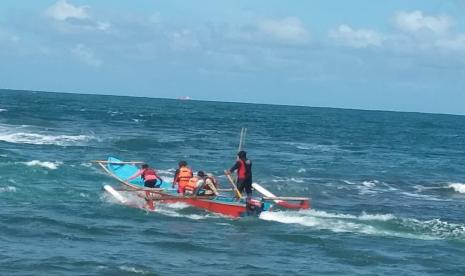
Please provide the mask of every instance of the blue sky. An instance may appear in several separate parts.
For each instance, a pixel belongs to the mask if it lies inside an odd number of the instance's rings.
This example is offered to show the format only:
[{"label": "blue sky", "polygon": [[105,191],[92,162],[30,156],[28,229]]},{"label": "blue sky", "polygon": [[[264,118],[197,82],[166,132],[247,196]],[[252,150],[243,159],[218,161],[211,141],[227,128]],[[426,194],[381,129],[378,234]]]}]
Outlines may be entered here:
[{"label": "blue sky", "polygon": [[367,0],[341,1],[217,1],[182,1],[128,0],[100,1],[68,0],[1,0],[0,5],[0,88],[173,98],[188,96],[195,99],[353,108],[465,114],[465,0],[437,1],[371,1]]}]

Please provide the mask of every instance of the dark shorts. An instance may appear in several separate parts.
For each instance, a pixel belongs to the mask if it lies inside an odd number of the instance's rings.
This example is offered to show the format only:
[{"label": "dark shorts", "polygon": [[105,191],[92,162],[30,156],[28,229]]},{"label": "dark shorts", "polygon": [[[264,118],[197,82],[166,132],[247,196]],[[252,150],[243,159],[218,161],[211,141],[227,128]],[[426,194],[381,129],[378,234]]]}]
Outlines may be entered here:
[{"label": "dark shorts", "polygon": [[156,186],[157,180],[149,180],[144,182],[144,186],[150,188],[155,188]]},{"label": "dark shorts", "polygon": [[252,193],[252,179],[238,179],[237,184],[237,188],[241,194],[245,189],[247,195],[251,195]]}]

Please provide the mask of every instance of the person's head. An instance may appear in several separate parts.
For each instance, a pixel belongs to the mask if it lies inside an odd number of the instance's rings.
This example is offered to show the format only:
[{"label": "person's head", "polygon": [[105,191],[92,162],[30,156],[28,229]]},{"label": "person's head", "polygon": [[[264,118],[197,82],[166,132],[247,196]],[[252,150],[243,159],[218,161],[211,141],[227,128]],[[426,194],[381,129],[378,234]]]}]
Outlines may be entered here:
[{"label": "person's head", "polygon": [[142,169],[146,169],[150,167],[149,166],[148,164],[142,164]]},{"label": "person's head", "polygon": [[178,163],[179,167],[184,167],[188,165],[186,161],[182,160]]},{"label": "person's head", "polygon": [[198,171],[197,176],[202,178],[206,176],[206,174],[202,171]]},{"label": "person's head", "polygon": [[239,159],[246,159],[246,152],[242,150],[240,151],[239,151],[237,155]]}]

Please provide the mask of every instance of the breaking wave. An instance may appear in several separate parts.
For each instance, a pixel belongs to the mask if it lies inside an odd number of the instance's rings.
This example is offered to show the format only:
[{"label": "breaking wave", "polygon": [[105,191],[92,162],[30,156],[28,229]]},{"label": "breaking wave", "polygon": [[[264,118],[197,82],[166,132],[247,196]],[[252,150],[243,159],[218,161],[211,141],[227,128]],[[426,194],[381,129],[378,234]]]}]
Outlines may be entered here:
[{"label": "breaking wave", "polygon": [[270,221],[274,221],[287,224],[298,224],[320,230],[329,230],[335,232],[343,232],[360,233],[368,235],[385,236],[390,236],[415,239],[465,239],[465,225],[446,222],[439,219],[435,219],[423,221],[410,218],[399,218],[391,214],[371,214],[363,213],[359,216],[347,214],[340,214],[314,210],[307,210],[295,212],[264,212],[260,215],[260,219]]},{"label": "breaking wave", "polygon": [[447,188],[452,189],[456,192],[463,194],[465,194],[465,184],[461,183],[450,183],[447,187]]},{"label": "breaking wave", "polygon": [[338,146],[334,145],[324,145],[309,143],[301,143],[289,142],[284,143],[295,147],[296,149],[301,150],[315,151],[322,152],[330,152],[339,151],[340,149]]},{"label": "breaking wave", "polygon": [[12,186],[8,186],[4,187],[0,187],[0,193],[7,192],[15,192],[17,191],[16,187]]},{"label": "breaking wave", "polygon": [[289,182],[300,183],[304,183],[304,179],[296,177],[277,177],[271,181],[275,183],[284,182]]},{"label": "breaking wave", "polygon": [[46,168],[51,170],[55,170],[63,163],[61,162],[54,162],[44,161],[34,160],[32,161],[27,162],[23,162],[25,165],[30,166],[36,166]]},{"label": "breaking wave", "polygon": [[429,187],[427,187],[420,185],[415,186],[417,192],[426,192],[430,191],[445,192],[449,192],[453,191],[453,192],[461,194],[465,194],[465,184],[463,183],[450,183],[443,186]]},{"label": "breaking wave", "polygon": [[209,213],[197,214],[189,214],[181,213],[180,211],[187,208],[191,208],[191,206],[187,204],[182,202],[170,203],[155,203],[155,211],[151,211],[147,208],[145,199],[142,198],[131,192],[122,192],[118,192],[123,196],[127,203],[123,204],[116,199],[110,195],[105,193],[102,195],[101,200],[111,204],[126,205],[136,208],[142,209],[146,211],[153,212],[166,216],[173,217],[179,217],[186,218],[194,220],[200,220],[209,218],[214,217],[219,217],[221,216]]},{"label": "breaking wave", "polygon": [[120,266],[119,269],[125,273],[136,274],[143,274],[141,275],[151,274],[151,272],[140,269],[134,267],[126,266]]},{"label": "breaking wave", "polygon": [[70,146],[76,146],[83,145],[92,140],[96,138],[92,136],[82,135],[48,135],[33,133],[21,132],[17,132],[19,133],[0,134],[0,141],[3,141],[13,143],[24,144],[47,145]]}]

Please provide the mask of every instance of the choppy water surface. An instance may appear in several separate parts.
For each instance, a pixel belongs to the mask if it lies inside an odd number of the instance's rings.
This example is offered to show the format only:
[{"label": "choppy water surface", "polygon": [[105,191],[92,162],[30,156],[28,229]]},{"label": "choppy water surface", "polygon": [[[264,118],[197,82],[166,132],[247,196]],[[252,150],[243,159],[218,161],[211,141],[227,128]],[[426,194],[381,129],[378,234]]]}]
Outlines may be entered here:
[{"label": "choppy water surface", "polygon": [[[212,275],[277,275],[342,274],[391,275],[434,274],[463,275],[465,251],[465,117],[460,116],[224,103],[121,97],[79,95],[0,90],[0,274],[47,275],[167,275],[186,273]],[[241,127],[248,127],[246,147],[254,164],[254,180],[278,195],[313,197],[313,210],[263,213],[260,218],[230,219],[178,204],[159,206],[158,211],[151,213],[118,205],[101,191],[102,184],[117,184],[89,161],[112,155],[125,160],[143,160],[160,170],[162,176],[171,179],[178,160],[186,159],[195,170],[205,170],[218,174],[232,165]]]}]

